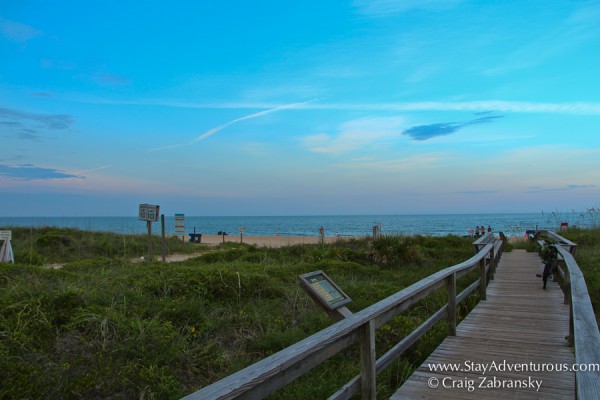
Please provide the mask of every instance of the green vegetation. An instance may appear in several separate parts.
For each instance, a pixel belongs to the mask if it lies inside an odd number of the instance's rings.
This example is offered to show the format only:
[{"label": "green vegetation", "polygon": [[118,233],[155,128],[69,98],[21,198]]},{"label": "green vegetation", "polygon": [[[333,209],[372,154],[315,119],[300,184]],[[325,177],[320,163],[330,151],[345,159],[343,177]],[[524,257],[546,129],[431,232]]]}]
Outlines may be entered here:
[{"label": "green vegetation", "polygon": [[[12,241],[17,265],[0,264],[0,398],[105,398],[118,399],[141,398],[170,399],[179,398],[280,350],[330,325],[332,321],[314,304],[299,286],[297,276],[321,268],[354,300],[348,307],[356,312],[441,269],[461,262],[472,256],[472,239],[455,237],[386,237],[373,241],[366,239],[341,241],[332,245],[305,245],[273,249],[230,243],[215,248],[169,240],[169,252],[202,254],[186,261],[170,264],[138,262],[147,251],[146,236],[119,235],[50,228],[14,228]],[[273,395],[274,399],[305,398],[326,398],[359,372],[358,346],[353,346]],[[446,335],[446,325],[443,320],[378,378],[378,395],[385,399],[432,352]],[[442,290],[431,295],[412,309],[377,330],[378,356],[409,333],[446,302],[446,292]],[[459,319],[478,301],[474,294],[461,305]],[[459,282],[459,291],[478,277],[475,272]],[[155,254],[160,254],[160,243],[157,237],[153,247]],[[47,268],[54,263],[62,265],[59,269]]]}]

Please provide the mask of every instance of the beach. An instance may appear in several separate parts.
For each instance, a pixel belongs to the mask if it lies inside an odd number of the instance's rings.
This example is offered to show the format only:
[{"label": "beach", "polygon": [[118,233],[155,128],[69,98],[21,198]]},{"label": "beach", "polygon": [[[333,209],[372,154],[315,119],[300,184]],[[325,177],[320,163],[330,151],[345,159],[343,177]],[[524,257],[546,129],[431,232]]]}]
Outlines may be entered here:
[{"label": "beach", "polygon": [[[304,244],[320,244],[320,236],[242,236],[242,242],[246,244],[253,244],[253,245],[276,248]],[[203,234],[201,240],[201,244],[218,245],[224,242],[240,243],[240,235],[225,235],[224,237],[220,235],[209,235]],[[351,237],[344,236],[340,237],[324,237],[325,244],[331,244],[340,241],[347,240],[358,237]],[[508,243],[516,243],[522,241],[526,241],[527,237],[507,237]],[[190,239],[186,236],[185,240],[188,241]]]},{"label": "beach", "polygon": [[[218,245],[224,242],[229,242],[240,243],[240,241],[246,244],[276,248],[304,244],[318,244],[322,242],[319,236],[253,236],[227,235],[223,236],[219,235],[213,235],[203,234],[201,238],[201,243],[211,245]],[[351,237],[325,237],[323,241],[327,244],[335,243],[336,241],[349,239]],[[190,239],[186,236],[185,241]]]}]

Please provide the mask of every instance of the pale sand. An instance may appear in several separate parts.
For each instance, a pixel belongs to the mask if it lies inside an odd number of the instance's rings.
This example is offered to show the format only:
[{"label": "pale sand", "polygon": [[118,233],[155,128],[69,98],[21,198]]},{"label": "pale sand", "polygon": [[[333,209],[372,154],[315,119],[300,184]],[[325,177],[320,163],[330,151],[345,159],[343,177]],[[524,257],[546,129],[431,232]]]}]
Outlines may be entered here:
[{"label": "pale sand", "polygon": [[[240,238],[240,235],[228,235],[224,236],[218,235],[212,235],[202,234],[201,243],[211,245],[218,245],[223,243],[223,237],[225,242],[233,242],[240,243],[240,239],[245,244],[253,244],[259,246],[271,247],[275,248],[303,244],[321,244],[320,237],[316,236],[244,236]],[[336,241],[350,239],[349,237],[325,237],[323,241],[327,244],[335,243]],[[186,236],[186,241],[189,239]]]},{"label": "pale sand", "polygon": [[[244,235],[242,239],[243,243],[275,248],[303,244],[320,244],[320,237],[316,236],[246,236]],[[202,234],[201,243],[211,245],[218,245],[223,243],[223,236],[219,235],[214,235]],[[325,237],[324,239],[326,244],[330,244],[340,240],[347,240],[354,237],[343,236],[341,237]],[[240,234],[236,235],[226,235],[224,238],[225,242],[231,242],[240,243]],[[507,237],[508,241],[512,243],[523,241],[527,241],[528,239],[524,237]],[[184,240],[189,241],[189,239],[187,235]]]}]

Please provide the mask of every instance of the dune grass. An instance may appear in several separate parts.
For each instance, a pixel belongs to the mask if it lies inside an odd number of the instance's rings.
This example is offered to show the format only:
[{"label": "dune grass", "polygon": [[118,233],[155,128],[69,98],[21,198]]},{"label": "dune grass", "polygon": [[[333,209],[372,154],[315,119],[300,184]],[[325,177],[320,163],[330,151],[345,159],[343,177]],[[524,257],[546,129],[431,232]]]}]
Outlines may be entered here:
[{"label": "dune grass", "polygon": [[[356,312],[441,269],[463,261],[472,255],[471,239],[455,237],[385,237],[373,242],[367,238],[343,241],[330,245],[303,245],[272,249],[249,245],[229,243],[210,249],[198,244],[169,242],[170,252],[205,253],[197,257],[179,263],[131,262],[146,253],[146,237],[50,228],[13,229],[13,244],[17,265],[0,264],[0,398],[128,399],[133,398],[177,399],[284,348],[332,324],[323,311],[317,308],[298,285],[298,275],[321,269],[336,281],[353,300],[348,307]],[[325,398],[358,373],[358,348],[352,347],[270,397],[276,399],[305,398]],[[447,335],[443,321],[378,378],[378,395],[383,398],[391,393]],[[377,351],[382,353],[415,328],[447,301],[445,292],[440,290],[377,331]],[[477,302],[474,296],[461,305],[459,319]],[[62,268],[55,270],[43,266],[49,263],[61,263]],[[466,279],[458,283],[462,288],[468,283]],[[160,244],[153,248],[159,254]]]}]

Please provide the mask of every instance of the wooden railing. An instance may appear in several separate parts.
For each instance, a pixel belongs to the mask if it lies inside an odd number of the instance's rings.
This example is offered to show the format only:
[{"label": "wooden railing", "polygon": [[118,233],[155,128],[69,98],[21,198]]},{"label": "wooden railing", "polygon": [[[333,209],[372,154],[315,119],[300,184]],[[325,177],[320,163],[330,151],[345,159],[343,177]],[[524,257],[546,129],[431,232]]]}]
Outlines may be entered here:
[{"label": "wooden railing", "polygon": [[583,400],[597,398],[600,392],[600,372],[597,367],[600,363],[600,333],[584,277],[574,257],[577,245],[554,232],[548,231],[545,233],[549,239],[553,240],[558,252],[561,257],[564,268],[561,272],[563,279],[563,290],[565,294],[565,303],[570,305],[569,341],[574,348],[575,360],[578,366],[586,368],[591,367],[592,371],[575,371],[577,399]]},{"label": "wooden railing", "polygon": [[[456,335],[456,310],[459,303],[480,287],[481,299],[485,300],[488,276],[491,280],[502,251],[503,241],[494,241],[491,232],[478,240],[479,251],[471,258],[457,265],[446,268],[388,297],[273,355],[185,397],[186,400],[243,399],[262,399],[306,373],[323,362],[356,342],[360,342],[360,359],[361,373],[346,384],[330,397],[330,400],[348,399],[360,391],[363,399],[375,399],[377,374],[387,367],[429,330],[435,323],[447,316],[449,335]],[[375,331],[383,325],[435,291],[444,287],[447,289],[448,303],[438,310],[421,325],[384,354],[377,360],[375,350]],[[457,296],[456,292],[456,281],[478,267],[480,276]]]}]

